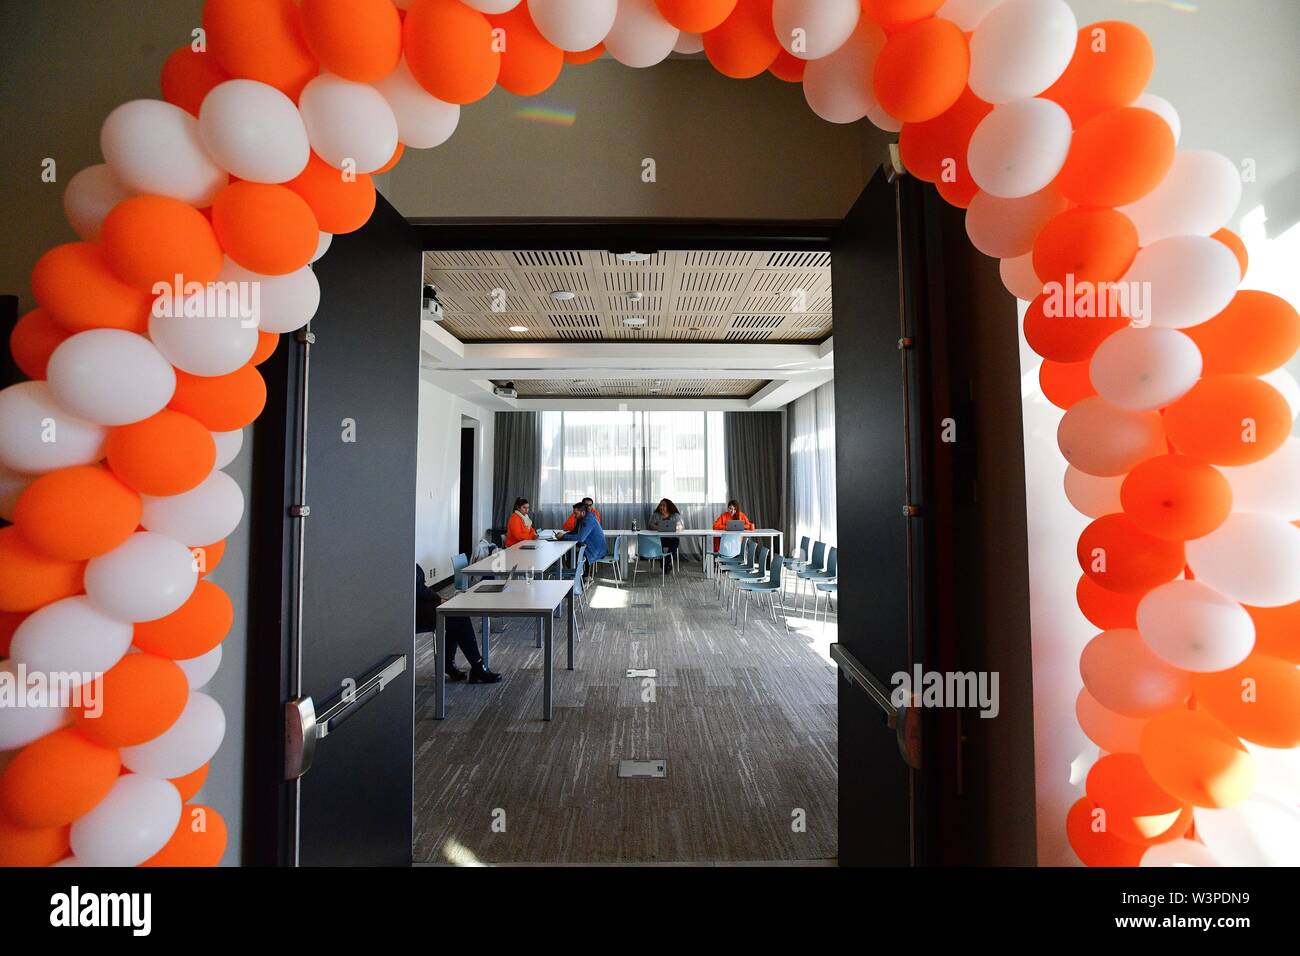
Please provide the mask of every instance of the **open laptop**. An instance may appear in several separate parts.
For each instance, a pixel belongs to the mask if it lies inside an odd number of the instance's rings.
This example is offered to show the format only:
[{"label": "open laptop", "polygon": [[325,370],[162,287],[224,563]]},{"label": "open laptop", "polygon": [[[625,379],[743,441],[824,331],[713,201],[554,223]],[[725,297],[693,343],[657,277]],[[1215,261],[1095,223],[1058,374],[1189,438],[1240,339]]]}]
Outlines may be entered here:
[{"label": "open laptop", "polygon": [[730,532],[742,532],[746,530],[744,521],[739,520],[729,520],[726,525],[726,530]]}]

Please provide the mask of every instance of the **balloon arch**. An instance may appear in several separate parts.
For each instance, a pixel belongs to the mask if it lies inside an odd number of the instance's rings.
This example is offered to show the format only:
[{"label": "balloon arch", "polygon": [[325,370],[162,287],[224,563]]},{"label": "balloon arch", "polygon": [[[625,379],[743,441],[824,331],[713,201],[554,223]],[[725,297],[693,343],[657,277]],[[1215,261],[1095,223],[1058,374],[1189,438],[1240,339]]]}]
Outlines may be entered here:
[{"label": "balloon arch", "polygon": [[0,530],[0,648],[7,676],[86,675],[99,695],[78,707],[0,708],[0,864],[215,865],[226,845],[218,811],[192,803],[225,732],[221,707],[200,690],[216,670],[233,611],[228,596],[207,579],[245,508],[240,488],[221,468],[233,459],[267,395],[257,365],[316,312],[320,291],[309,264],[327,251],[331,236],[362,227],[376,203],[372,177],[398,163],[405,148],[435,148],[454,132],[461,109],[498,85],[522,97],[545,91],[565,67],[607,54],[633,68],[701,49],[721,74],[744,79],[767,71],[802,88],[811,110],[832,123],[869,120],[898,136],[904,166],[965,212],[971,242],[1000,263],[1006,287],[1026,302],[1024,336],[1042,357],[1042,392],[1065,412],[1058,431],[1069,500],[1093,521],[1078,540],[1080,610],[1101,631],[1082,651],[1078,723],[1102,752],[1063,827],[1086,865],[1230,862],[1245,833],[1297,827],[1296,808],[1258,783],[1255,753],[1300,746],[1300,448],[1287,399],[1266,380],[1300,347],[1300,319],[1282,299],[1237,288],[1247,266],[1243,243],[1225,228],[1242,195],[1237,167],[1218,153],[1177,149],[1178,113],[1146,90],[1154,58],[1145,34],[1122,21],[1080,25],[1062,0],[208,0],[199,31],[161,67],[162,100],[136,99],[113,110],[100,131],[104,163],[78,172],[64,190],[65,215],[81,239],[46,251],[30,277],[36,307],[16,324],[9,347],[29,380],[0,391],[0,499],[13,526]]}]

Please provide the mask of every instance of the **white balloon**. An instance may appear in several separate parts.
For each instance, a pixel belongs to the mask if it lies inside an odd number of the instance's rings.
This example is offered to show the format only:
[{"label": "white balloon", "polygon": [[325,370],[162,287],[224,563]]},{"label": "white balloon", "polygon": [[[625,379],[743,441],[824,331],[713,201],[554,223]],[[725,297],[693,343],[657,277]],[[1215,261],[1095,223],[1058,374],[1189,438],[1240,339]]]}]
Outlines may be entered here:
[{"label": "white balloon", "polygon": [[7,701],[4,706],[0,706],[0,751],[13,750],[24,746],[61,728],[72,720],[72,711],[59,700],[48,696],[43,699],[36,699],[25,686],[25,681],[30,681],[32,676],[30,669],[19,670],[19,662],[12,660],[0,661],[0,680],[16,689],[15,697],[23,702]]},{"label": "white balloon", "polygon": [[397,122],[399,140],[407,147],[421,149],[436,147],[448,140],[457,127],[460,115],[460,105],[445,102],[429,94],[414,78],[404,57],[387,77],[373,84],[387,102]]},{"label": "white balloon", "polygon": [[146,337],[125,330],[101,328],[80,332],[63,341],[49,357],[47,376],[55,400],[79,417],[105,425],[124,425],[148,418],[166,406],[175,391],[176,377],[171,364]]},{"label": "white balloon", "polygon": [[1224,244],[1206,236],[1182,235],[1166,238],[1140,249],[1128,271],[1120,281],[1132,288],[1140,287],[1147,290],[1143,297],[1147,304],[1146,319],[1150,324],[1172,328],[1186,328],[1207,321],[1225,308],[1234,296],[1241,277],[1240,266],[1235,254]]},{"label": "white balloon", "polygon": [[1300,417],[1300,382],[1285,368],[1279,368],[1271,372],[1258,376],[1261,380],[1277,389],[1283,396],[1289,406],[1293,422]]},{"label": "white balloon", "polygon": [[876,103],[872,83],[872,77],[877,59],[886,39],[880,27],[864,17],[848,40],[827,56],[808,62],[804,73],[803,90],[806,101],[814,113],[824,120],[835,123],[852,123],[865,117]]},{"label": "white balloon", "polygon": [[1203,360],[1200,350],[1188,336],[1176,329],[1127,327],[1112,333],[1096,349],[1090,361],[1089,376],[1098,394],[1112,404],[1131,410],[1153,410],[1165,407],[1188,392],[1200,378]]},{"label": "white balloon", "polygon": [[77,173],[69,180],[63,196],[63,205],[66,218],[79,237],[86,241],[95,241],[99,238],[100,230],[103,220],[116,204],[130,195],[126,188],[120,183],[106,164],[99,164],[85,168]]},{"label": "white balloon", "polygon": [[108,433],[104,427],[73,414],[57,402],[47,381],[19,382],[0,391],[0,464],[19,472],[35,475],[70,466],[94,463],[102,457],[102,447]]},{"label": "white balloon", "polygon": [[10,656],[15,663],[23,663],[31,672],[66,674],[72,685],[81,683],[81,675],[95,675],[111,669],[127,652],[134,636],[131,624],[105,614],[93,605],[86,595],[76,595],[55,601],[35,611],[21,622],[12,638]]},{"label": "white balloon", "polygon": [[776,38],[787,52],[801,59],[815,61],[831,54],[841,47],[852,35],[859,22],[861,11],[859,0],[773,0],[772,17]]},{"label": "white balloon", "polygon": [[[499,14],[507,12],[517,7],[521,0],[462,0],[466,5],[487,14]],[[408,4],[398,3],[399,7],[406,8]]]},{"label": "white balloon", "polygon": [[1119,208],[1137,227],[1140,245],[1146,246],[1164,238],[1180,235],[1208,236],[1227,225],[1240,202],[1242,193],[1241,176],[1236,166],[1227,158],[1216,152],[1205,150],[1183,150],[1177,152],[1169,172],[1153,190],[1135,203]]},{"label": "white balloon", "polygon": [[875,126],[883,131],[896,133],[902,130],[902,122],[888,113],[873,99],[867,111],[867,119]]},{"label": "white balloon", "polygon": [[1198,580],[1175,580],[1152,589],[1139,602],[1136,613],[1137,628],[1147,646],[1158,656],[1174,666],[1187,671],[1203,673],[1226,670],[1242,662],[1252,651],[1255,641],[1255,627],[1251,617],[1240,604]]},{"label": "white balloon", "polygon": [[1217,867],[1221,865],[1203,844],[1192,840],[1181,838],[1165,843],[1152,845],[1145,850],[1139,864],[1142,867]]},{"label": "white balloon", "polygon": [[315,314],[319,306],[321,293],[318,281],[313,270],[305,266],[293,272],[275,276],[253,273],[227,258],[217,282],[236,282],[249,291],[248,301],[251,306],[252,320],[262,332],[294,332],[308,323]]},{"label": "white balloon", "polygon": [[1241,466],[1215,466],[1227,479],[1233,494],[1233,512],[1268,514],[1289,521],[1300,519],[1300,438],[1292,436],[1276,451],[1262,460]]},{"label": "white balloon", "polygon": [[1259,794],[1255,794],[1246,800],[1231,807],[1216,809],[1197,807],[1193,810],[1196,832],[1213,856],[1224,866],[1300,866],[1300,810],[1277,799]]},{"label": "white balloon", "polygon": [[241,429],[227,432],[212,432],[213,437],[217,452],[216,461],[214,467],[218,469],[223,469],[236,459],[242,448],[245,432]]},{"label": "white balloon", "polygon": [[1073,134],[1071,120],[1064,109],[1050,100],[1032,98],[1014,100],[997,106],[980,122],[972,135],[968,150],[968,165],[972,178],[983,191],[1002,198],[1025,197],[1042,190],[1054,180],[1064,164]]},{"label": "white balloon", "polygon": [[319,234],[317,248],[310,261],[315,262],[319,260],[328,250],[332,244],[333,234],[322,231]]},{"label": "white balloon", "polygon": [[143,507],[140,523],[148,530],[188,544],[197,545],[225,539],[238,525],[244,510],[243,495],[236,481],[223,471],[215,470],[194,488],[177,495],[163,496],[141,495]]},{"label": "white balloon", "polygon": [[1002,259],[999,267],[1000,276],[1006,289],[1019,299],[1029,302],[1043,292],[1043,282],[1036,274],[1032,260],[1032,252],[1016,257]]},{"label": "white balloon", "polygon": [[262,183],[282,183],[297,177],[307,165],[311,150],[301,115],[291,99],[278,89],[268,84],[248,79],[232,79],[216,85],[203,100],[198,117],[198,129],[205,149],[218,164],[240,179]]},{"label": "white balloon", "polygon": [[187,298],[175,315],[151,314],[148,327],[149,337],[162,356],[175,367],[191,374],[202,376],[217,376],[231,373],[247,363],[255,351],[258,343],[258,329],[252,320],[231,313],[224,307],[225,299],[208,293],[218,287],[210,283],[205,291]]},{"label": "white balloon", "polygon": [[1067,466],[1064,477],[1064,488],[1066,496],[1075,510],[1091,518],[1098,518],[1108,514],[1117,513],[1123,510],[1120,499],[1120,488],[1127,475],[1105,476],[1096,476],[1087,474],[1072,466]]},{"label": "white balloon", "polygon": [[191,691],[202,689],[218,671],[222,657],[222,645],[218,644],[209,651],[204,654],[194,658],[177,660],[175,662],[185,674]]},{"label": "white balloon", "polygon": [[0,519],[11,522],[14,520],[14,510],[18,499],[26,488],[34,481],[36,476],[22,473],[11,469],[4,465],[0,465]]},{"label": "white balloon", "polygon": [[207,155],[199,135],[197,120],[182,108],[161,100],[139,99],[118,106],[106,119],[100,133],[101,152],[115,177],[129,191],[167,196],[201,207],[210,205],[217,192],[228,183],[228,175]]},{"label": "white balloon", "polygon": [[1102,477],[1122,475],[1146,459],[1167,452],[1161,415],[1153,411],[1131,411],[1112,404],[1099,396],[1090,396],[1074,404],[1062,417],[1057,432],[1058,445],[1064,457],[1076,468],[1088,474]]},{"label": "white balloon", "polygon": [[681,31],[678,39],[674,46],[674,52],[685,55],[690,55],[697,54],[703,51],[704,47],[702,34],[692,33]]},{"label": "white balloon", "polygon": [[627,66],[638,68],[653,66],[667,58],[676,45],[680,31],[666,20],[659,11],[654,0],[619,0],[616,18],[604,41],[605,48],[614,59]]},{"label": "white balloon", "polygon": [[1060,77],[1073,57],[1077,41],[1078,25],[1072,10],[1064,0],[1005,0],[981,18],[970,39],[970,59],[969,86],[974,94],[987,102],[999,104],[1040,94]]},{"label": "white balloon", "polygon": [[1173,133],[1175,144],[1179,141],[1181,134],[1181,118],[1171,103],[1162,97],[1149,93],[1143,93],[1130,105],[1145,109],[1155,113],[1165,120]]},{"label": "white balloon", "polygon": [[312,80],[304,87],[299,99],[299,107],[312,150],[329,165],[342,169],[349,165],[359,173],[368,173],[386,165],[399,143],[397,121],[384,96],[373,86],[348,80],[325,72]]},{"label": "white balloon", "polygon": [[69,844],[80,865],[124,867],[136,866],[158,853],[171,838],[180,822],[182,802],[179,792],[168,780],[134,774],[126,774],[119,777],[107,795],[89,812],[72,823]]},{"label": "white balloon", "polygon": [[1026,196],[1008,199],[980,191],[973,197],[966,212],[965,223],[967,234],[977,249],[986,255],[998,258],[1014,258],[1032,252],[1035,239],[1045,224],[1068,206],[1068,202],[1058,191],[1049,188]]},{"label": "white balloon", "polygon": [[528,0],[528,10],[535,25],[544,38],[564,51],[577,52],[589,50],[604,40],[612,28],[617,14],[618,0]]},{"label": "white balloon", "polygon": [[1300,528],[1274,515],[1232,513],[1216,531],[1186,543],[1187,563],[1197,580],[1244,604],[1260,607],[1277,607],[1300,601]]},{"label": "white balloon", "polygon": [[135,533],[115,549],[89,560],[85,572],[85,593],[97,610],[120,621],[135,622],[154,620],[172,613],[188,600],[197,582],[194,558],[187,545],[161,534],[146,531]]},{"label": "white balloon", "polygon": [[216,701],[202,692],[192,691],[185,708],[175,723],[161,735],[143,744],[121,748],[122,763],[135,773],[171,780],[191,773],[210,760],[221,744],[225,731],[224,713]]},{"label": "white balloon", "polygon": [[1257,768],[1256,793],[1281,799],[1292,805],[1300,804],[1300,748],[1281,749],[1264,747],[1247,741],[1242,741]]},{"label": "white balloon", "polygon": [[955,23],[965,32],[972,32],[987,14],[1005,0],[947,0],[935,15]]}]

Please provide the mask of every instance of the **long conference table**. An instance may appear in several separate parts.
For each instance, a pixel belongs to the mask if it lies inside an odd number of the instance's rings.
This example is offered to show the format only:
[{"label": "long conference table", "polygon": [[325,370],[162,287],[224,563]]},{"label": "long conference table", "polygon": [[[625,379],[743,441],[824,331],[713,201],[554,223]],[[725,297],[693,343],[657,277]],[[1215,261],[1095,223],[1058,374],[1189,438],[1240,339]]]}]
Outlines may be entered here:
[{"label": "long conference table", "polygon": [[757,529],[750,531],[721,531],[714,529],[702,529],[694,528],[677,531],[660,531],[640,529],[634,531],[629,529],[605,529],[604,533],[607,539],[614,539],[620,543],[614,546],[620,560],[620,573],[625,573],[628,554],[620,545],[626,537],[636,536],[671,537],[677,538],[694,537],[705,537],[709,538],[736,535],[743,538],[757,537],[770,539],[774,546],[774,554],[784,555],[784,532],[776,529]]}]

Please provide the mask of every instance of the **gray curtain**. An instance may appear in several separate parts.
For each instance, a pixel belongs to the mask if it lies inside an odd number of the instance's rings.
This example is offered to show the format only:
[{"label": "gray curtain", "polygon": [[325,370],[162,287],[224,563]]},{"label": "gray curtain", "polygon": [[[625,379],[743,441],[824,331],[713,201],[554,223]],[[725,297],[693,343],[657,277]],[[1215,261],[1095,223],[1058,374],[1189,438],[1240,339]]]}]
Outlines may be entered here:
[{"label": "gray curtain", "polygon": [[728,496],[739,501],[741,508],[758,528],[784,528],[784,512],[782,496],[782,470],[786,455],[782,412],[777,411],[765,412],[729,412],[725,414],[724,427],[725,459]]},{"label": "gray curtain", "polygon": [[522,412],[496,412],[494,420],[493,499],[493,527],[504,528],[509,518],[514,500],[521,496],[530,500],[536,509],[539,498],[539,488],[541,461],[541,425],[539,412],[526,411]]}]

